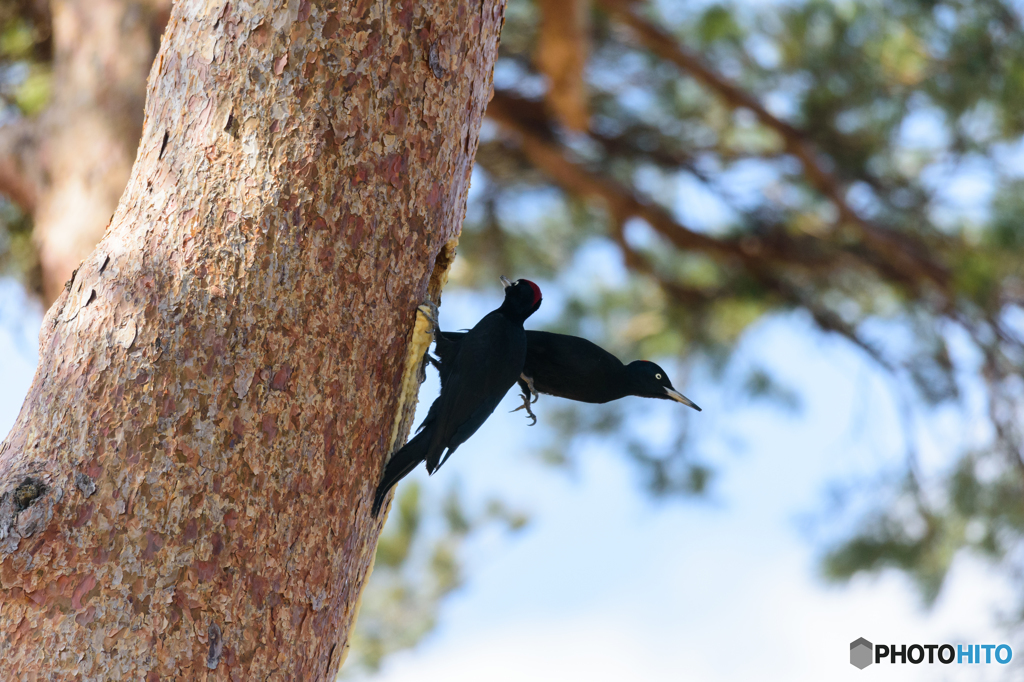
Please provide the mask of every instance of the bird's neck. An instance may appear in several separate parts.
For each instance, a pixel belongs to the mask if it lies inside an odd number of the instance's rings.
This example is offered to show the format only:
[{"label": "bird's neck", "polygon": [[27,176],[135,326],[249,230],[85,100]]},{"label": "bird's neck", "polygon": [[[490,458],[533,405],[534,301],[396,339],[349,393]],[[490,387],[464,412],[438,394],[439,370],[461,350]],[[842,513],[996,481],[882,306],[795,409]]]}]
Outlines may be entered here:
[{"label": "bird's neck", "polygon": [[616,360],[609,358],[608,362],[601,363],[605,366],[600,372],[601,378],[600,382],[601,403],[620,399],[627,396],[634,395],[637,388],[635,379],[626,366]]},{"label": "bird's neck", "polygon": [[622,374],[621,386],[623,387],[623,397],[628,396],[647,396],[649,392],[645,389],[642,377],[643,376],[633,371],[632,365],[623,365],[621,370]]},{"label": "bird's neck", "polygon": [[525,321],[528,315],[523,313],[512,306],[504,304],[497,309],[497,312],[515,324],[522,325]]}]

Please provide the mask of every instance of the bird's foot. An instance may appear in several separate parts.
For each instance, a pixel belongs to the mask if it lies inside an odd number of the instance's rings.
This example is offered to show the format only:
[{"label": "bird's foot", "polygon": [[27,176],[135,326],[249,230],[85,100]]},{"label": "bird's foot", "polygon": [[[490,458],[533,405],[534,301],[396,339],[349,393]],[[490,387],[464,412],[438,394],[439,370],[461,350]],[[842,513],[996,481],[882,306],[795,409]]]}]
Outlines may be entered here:
[{"label": "bird's foot", "polygon": [[530,426],[537,424],[537,417],[532,411],[530,405],[531,405],[530,396],[525,393],[521,393],[521,397],[523,400],[523,404],[510,412],[514,412],[525,409],[527,413],[528,418],[532,419]]},{"label": "bird's foot", "polygon": [[426,379],[426,366],[430,358],[429,351],[430,345],[434,342],[438,329],[438,310],[436,305],[428,300],[417,307],[412,343],[409,348],[410,359],[414,358],[417,363],[416,378],[420,384]]},{"label": "bird's foot", "polygon": [[439,313],[437,305],[428,300],[418,306],[417,309],[418,313],[424,317],[430,325],[429,331],[432,337],[439,329],[438,317]]},{"label": "bird's foot", "polygon": [[536,403],[539,397],[539,394],[534,385],[533,378],[521,373],[521,380],[525,382],[529,390],[530,395],[532,399],[529,401],[532,403]]}]

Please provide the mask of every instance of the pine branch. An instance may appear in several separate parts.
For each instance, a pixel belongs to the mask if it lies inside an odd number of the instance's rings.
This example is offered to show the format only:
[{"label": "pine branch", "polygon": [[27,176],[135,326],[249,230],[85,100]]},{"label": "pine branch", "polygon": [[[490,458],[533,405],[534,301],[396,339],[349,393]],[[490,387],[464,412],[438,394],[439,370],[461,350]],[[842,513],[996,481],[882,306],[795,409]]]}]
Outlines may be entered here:
[{"label": "pine branch", "polygon": [[809,182],[837,208],[841,223],[851,226],[859,233],[865,244],[890,266],[889,271],[914,290],[918,290],[923,283],[930,282],[944,292],[948,291],[951,277],[946,268],[928,257],[926,248],[908,235],[899,234],[871,222],[854,211],[845,198],[846,189],[837,177],[826,168],[818,152],[805,133],[768,112],[754,97],[715,71],[698,56],[681,45],[668,33],[636,14],[632,0],[598,0],[598,4],[613,17],[631,29],[644,47],[663,59],[674,64],[716,94],[731,108],[745,108],[752,112],[762,124],[776,132],[782,138],[785,150],[800,161]]}]

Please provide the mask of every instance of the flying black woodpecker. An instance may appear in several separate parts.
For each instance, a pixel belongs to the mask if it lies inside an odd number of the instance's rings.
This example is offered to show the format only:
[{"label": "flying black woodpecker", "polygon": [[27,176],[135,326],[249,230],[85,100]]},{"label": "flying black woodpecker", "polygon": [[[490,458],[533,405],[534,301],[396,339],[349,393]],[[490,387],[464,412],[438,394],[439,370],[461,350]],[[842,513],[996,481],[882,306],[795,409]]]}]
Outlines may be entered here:
[{"label": "flying black woodpecker", "polygon": [[425,462],[428,473],[433,474],[461,444],[474,434],[495,409],[508,390],[520,378],[527,351],[527,343],[523,322],[540,307],[542,297],[539,286],[524,278],[511,283],[502,276],[505,292],[503,304],[482,318],[471,330],[461,335],[459,348],[448,360],[448,367],[440,394],[431,406],[416,435],[394,454],[388,462],[376,491],[373,506],[374,516],[378,513],[390,489],[421,462]]},{"label": "flying black woodpecker", "polygon": [[[526,334],[527,342],[527,353],[519,383],[523,393],[524,405],[517,409],[525,409],[535,424],[536,418],[530,409],[530,394],[535,402],[538,392],[587,403],[605,403],[628,396],[635,396],[674,400],[701,412],[700,407],[674,388],[666,372],[657,364],[647,361],[635,361],[625,365],[615,356],[588,340],[574,336],[541,331],[527,330]],[[443,387],[449,376],[448,363],[457,356],[465,332],[435,332],[435,351],[438,357],[437,365]]]}]

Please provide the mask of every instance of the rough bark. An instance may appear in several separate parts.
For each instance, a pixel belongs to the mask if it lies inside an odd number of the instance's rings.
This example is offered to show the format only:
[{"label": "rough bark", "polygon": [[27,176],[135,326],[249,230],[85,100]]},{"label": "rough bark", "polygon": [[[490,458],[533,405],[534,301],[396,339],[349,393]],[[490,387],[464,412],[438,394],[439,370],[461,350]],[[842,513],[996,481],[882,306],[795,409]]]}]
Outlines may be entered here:
[{"label": "rough bark", "polygon": [[490,83],[504,5],[500,1],[331,4],[181,0],[175,7],[149,82],[145,127],[130,181],[104,237],[43,320],[39,369],[25,404],[0,453],[0,659],[23,680],[46,674],[54,679],[330,679],[336,674],[381,526],[369,508],[384,459],[409,428],[421,347],[411,343],[417,303],[438,296],[464,213],[470,170]]}]

